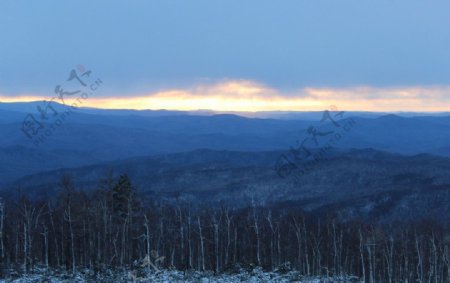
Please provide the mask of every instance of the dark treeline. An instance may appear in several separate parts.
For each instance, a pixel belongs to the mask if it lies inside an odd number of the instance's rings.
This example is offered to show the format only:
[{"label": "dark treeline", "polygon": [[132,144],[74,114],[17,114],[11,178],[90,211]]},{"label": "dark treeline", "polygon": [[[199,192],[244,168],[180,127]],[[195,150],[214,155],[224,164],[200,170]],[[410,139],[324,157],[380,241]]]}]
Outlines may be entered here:
[{"label": "dark treeline", "polygon": [[76,189],[68,176],[62,178],[59,196],[33,202],[23,194],[14,200],[2,201],[0,209],[1,217],[0,253],[3,277],[12,270],[20,274],[32,272],[36,266],[64,269],[74,272],[84,267],[99,272],[111,267],[132,268],[134,262],[140,262],[149,258],[162,268],[211,270],[217,273],[233,269],[238,266],[261,266],[268,270],[288,267],[298,270],[305,275],[319,276],[357,275],[369,282],[449,282],[450,264],[450,238],[448,229],[431,222],[385,226],[379,226],[356,221],[342,223],[331,217],[316,218],[294,209],[268,208],[251,206],[241,209],[233,209],[226,207],[191,207],[187,204],[163,203],[156,201],[141,201],[134,191],[127,176],[123,175],[117,180],[105,181],[102,188],[88,193]]}]

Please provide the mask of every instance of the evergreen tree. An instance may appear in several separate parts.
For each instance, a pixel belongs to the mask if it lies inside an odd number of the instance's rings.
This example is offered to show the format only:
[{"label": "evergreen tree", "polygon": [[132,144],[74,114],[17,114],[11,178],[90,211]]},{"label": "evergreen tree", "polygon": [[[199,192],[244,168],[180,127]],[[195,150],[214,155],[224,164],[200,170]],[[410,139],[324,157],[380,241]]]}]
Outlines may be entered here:
[{"label": "evergreen tree", "polygon": [[114,214],[118,219],[122,221],[129,216],[132,202],[133,194],[133,188],[130,180],[127,174],[122,174],[124,175],[120,175],[119,179],[115,185],[114,185],[112,193],[112,197],[113,205],[112,204]]}]

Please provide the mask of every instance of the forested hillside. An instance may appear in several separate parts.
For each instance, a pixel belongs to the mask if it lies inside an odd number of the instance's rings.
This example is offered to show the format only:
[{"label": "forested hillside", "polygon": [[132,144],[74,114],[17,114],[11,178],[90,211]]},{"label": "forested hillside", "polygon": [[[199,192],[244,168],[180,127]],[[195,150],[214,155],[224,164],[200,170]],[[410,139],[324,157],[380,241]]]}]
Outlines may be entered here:
[{"label": "forested hillside", "polygon": [[76,187],[69,176],[63,176],[59,183],[60,191],[56,199],[42,199],[38,202],[32,201],[24,194],[15,200],[2,200],[1,213],[1,240],[2,276],[31,273],[37,268],[63,269],[73,273],[86,269],[101,273],[110,268],[125,268],[131,272],[156,271],[160,269],[211,271],[217,273],[238,271],[242,268],[252,269],[257,265],[268,271],[296,270],[303,276],[340,277],[351,275],[363,278],[367,282],[448,282],[450,265],[450,232],[448,228],[431,221],[422,221],[381,225],[354,220],[342,221],[332,214],[317,216],[302,211],[301,207],[286,207],[270,208],[252,204],[238,209],[227,206],[192,206],[189,202],[181,201],[168,203],[155,199],[144,202],[134,188],[132,180],[125,174],[103,183],[103,187],[90,192],[82,191]]}]

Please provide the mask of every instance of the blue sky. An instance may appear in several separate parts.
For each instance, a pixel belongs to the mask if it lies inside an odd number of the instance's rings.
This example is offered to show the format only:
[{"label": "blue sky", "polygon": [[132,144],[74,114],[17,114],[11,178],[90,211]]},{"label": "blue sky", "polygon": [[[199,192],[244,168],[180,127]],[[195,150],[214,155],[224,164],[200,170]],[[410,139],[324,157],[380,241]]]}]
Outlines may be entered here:
[{"label": "blue sky", "polygon": [[55,86],[66,79],[70,70],[78,64],[83,64],[104,80],[104,88],[98,97],[143,97],[173,89],[201,95],[199,85],[213,90],[225,82],[243,82],[257,85],[278,97],[297,97],[309,95],[304,89],[323,89],[354,90],[362,87],[376,90],[369,93],[402,88],[411,89],[441,88],[439,98],[445,100],[447,87],[450,83],[450,1],[436,1],[395,0],[387,1],[263,1],[115,1],[47,1],[2,0],[0,4],[0,97],[42,96],[51,95]]}]

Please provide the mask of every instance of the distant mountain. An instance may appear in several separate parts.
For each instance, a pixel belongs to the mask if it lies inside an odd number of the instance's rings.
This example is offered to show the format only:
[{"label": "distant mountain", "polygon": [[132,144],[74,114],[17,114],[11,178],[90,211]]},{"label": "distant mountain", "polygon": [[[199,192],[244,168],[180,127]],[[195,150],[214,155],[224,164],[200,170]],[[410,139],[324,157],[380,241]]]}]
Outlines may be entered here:
[{"label": "distant mountain", "polygon": [[15,123],[22,122],[24,118],[24,113],[10,110],[1,110],[0,108],[0,124],[2,123],[6,124],[7,123]]},{"label": "distant mountain", "polygon": [[[322,119],[323,111],[258,111],[254,112],[234,111],[216,111],[204,109],[186,111],[168,110],[163,109],[157,110],[143,110],[121,109],[105,109],[86,107],[81,107],[77,110],[82,113],[97,115],[120,116],[126,116],[130,115],[134,116],[157,117],[178,115],[211,116],[219,114],[231,114],[249,118],[277,119],[286,120],[302,120],[313,121]],[[5,103],[0,102],[0,110],[4,110],[28,113],[35,112],[37,107],[43,105],[43,101],[35,101],[33,102],[23,102]],[[450,116],[450,112],[397,112],[394,114],[404,117],[409,117],[428,116],[435,117]],[[376,118],[391,113],[381,112],[357,111],[346,111],[347,116],[355,116],[365,118]],[[53,107],[58,110],[64,110],[67,106],[56,102],[52,102]]]},{"label": "distant mountain", "polygon": [[[293,113],[304,116],[306,120],[248,118],[232,114],[196,115],[189,113],[173,111],[153,111],[77,109],[52,131],[50,124],[44,124],[46,128],[40,131],[41,136],[48,129],[49,133],[38,146],[22,132],[23,120],[29,112],[39,117],[36,107],[42,102],[33,103],[0,103],[0,185],[9,183],[22,176],[65,167],[82,166],[139,156],[144,156],[191,151],[197,149],[252,151],[287,150],[308,139],[307,147],[325,147],[332,137],[336,136],[340,138],[331,146],[342,149],[355,148],[370,148],[404,154],[428,153],[450,157],[450,116],[426,116],[404,117],[399,114],[393,115],[371,116],[364,112],[357,114],[363,117],[346,113],[341,117],[334,117],[341,126],[352,120],[352,126],[346,130],[342,127],[338,127],[329,120],[320,123],[323,112]],[[56,105],[58,111],[64,111],[64,105]],[[311,142],[315,132],[317,143]],[[314,115],[317,119],[311,120]]]},{"label": "distant mountain", "polygon": [[24,192],[31,193],[36,199],[45,194],[54,195],[59,186],[59,181],[64,174],[70,174],[78,187],[86,189],[102,186],[110,171],[114,177],[127,172],[142,197],[155,198],[162,200],[219,203],[225,203],[236,206],[245,206],[252,202],[272,206],[297,206],[309,211],[338,213],[343,219],[357,217],[368,217],[382,221],[402,220],[425,217],[431,217],[448,221],[450,213],[450,159],[429,155],[404,156],[368,149],[344,151],[331,150],[326,158],[314,163],[301,163],[305,166],[311,166],[303,175],[295,171],[286,178],[279,177],[274,170],[274,164],[282,152],[277,151],[263,152],[240,152],[199,150],[191,152],[137,158],[72,169],[63,169],[24,177],[13,184],[10,188],[20,188]]}]

